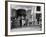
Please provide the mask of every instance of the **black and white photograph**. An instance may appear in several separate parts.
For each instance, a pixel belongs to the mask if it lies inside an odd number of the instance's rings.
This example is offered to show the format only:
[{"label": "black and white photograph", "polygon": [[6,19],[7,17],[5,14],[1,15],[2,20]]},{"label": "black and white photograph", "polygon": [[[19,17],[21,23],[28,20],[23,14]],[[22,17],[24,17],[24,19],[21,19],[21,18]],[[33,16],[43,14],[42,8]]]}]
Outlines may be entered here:
[{"label": "black and white photograph", "polygon": [[[29,31],[27,30],[32,31],[36,31],[34,30],[38,31],[36,30],[41,31],[42,29],[42,15],[41,10],[41,6],[30,6],[26,5],[28,6],[24,5],[11,5],[11,30],[14,31]],[[38,10],[40,13],[35,12],[35,8],[37,12]]]},{"label": "black and white photograph", "polygon": [[8,7],[8,26],[7,24],[8,28],[8,35],[13,35],[26,34],[33,34],[40,33],[44,33],[44,2],[43,4],[39,3],[30,3],[24,2],[26,3],[22,2],[8,2],[7,9]]}]

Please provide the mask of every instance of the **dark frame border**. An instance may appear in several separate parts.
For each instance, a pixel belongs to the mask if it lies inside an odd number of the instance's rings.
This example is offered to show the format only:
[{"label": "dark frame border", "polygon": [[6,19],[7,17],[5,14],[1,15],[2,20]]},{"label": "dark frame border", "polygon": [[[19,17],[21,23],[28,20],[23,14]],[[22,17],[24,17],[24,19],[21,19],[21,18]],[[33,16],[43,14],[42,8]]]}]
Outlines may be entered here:
[{"label": "dark frame border", "polygon": [[[30,35],[38,35],[45,34],[45,3],[39,2],[31,2],[19,1],[5,1],[5,36],[19,36]],[[30,34],[25,34],[13,35],[8,35],[8,9],[7,5],[8,7],[8,2],[14,2],[25,3],[31,3],[40,4],[44,4],[44,33],[40,33]]]}]

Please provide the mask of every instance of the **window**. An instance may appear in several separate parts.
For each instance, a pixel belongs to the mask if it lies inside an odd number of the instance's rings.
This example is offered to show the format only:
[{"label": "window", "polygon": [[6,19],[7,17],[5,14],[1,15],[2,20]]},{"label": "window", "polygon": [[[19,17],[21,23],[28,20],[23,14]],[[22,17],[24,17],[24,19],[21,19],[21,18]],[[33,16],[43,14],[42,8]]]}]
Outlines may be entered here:
[{"label": "window", "polygon": [[36,11],[40,11],[41,9],[41,7],[39,6],[37,6]]}]

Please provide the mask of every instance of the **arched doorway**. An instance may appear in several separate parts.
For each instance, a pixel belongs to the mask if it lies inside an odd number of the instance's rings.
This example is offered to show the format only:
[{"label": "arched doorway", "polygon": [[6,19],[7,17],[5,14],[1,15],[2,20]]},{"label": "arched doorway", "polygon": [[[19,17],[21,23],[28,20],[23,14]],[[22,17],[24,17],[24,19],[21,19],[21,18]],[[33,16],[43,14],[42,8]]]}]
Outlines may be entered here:
[{"label": "arched doorway", "polygon": [[20,17],[20,27],[24,27],[22,26],[26,24],[25,22],[27,21],[25,20],[26,18],[26,10],[24,9],[19,9],[15,12],[17,13],[17,18]]}]

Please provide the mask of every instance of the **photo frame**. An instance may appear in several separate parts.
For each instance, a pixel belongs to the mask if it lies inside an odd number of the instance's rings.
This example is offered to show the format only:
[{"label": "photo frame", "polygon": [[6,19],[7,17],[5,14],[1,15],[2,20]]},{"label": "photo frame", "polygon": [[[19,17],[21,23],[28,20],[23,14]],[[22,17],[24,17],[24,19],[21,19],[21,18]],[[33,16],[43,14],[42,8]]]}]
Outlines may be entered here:
[{"label": "photo frame", "polygon": [[18,35],[16,36],[21,35],[34,35],[41,34],[45,34],[45,3],[35,2],[31,2],[17,1],[5,1],[5,36],[14,36]]}]

